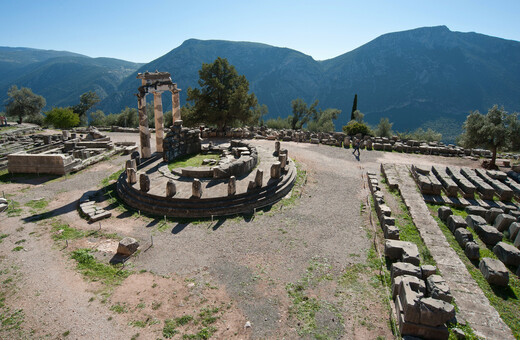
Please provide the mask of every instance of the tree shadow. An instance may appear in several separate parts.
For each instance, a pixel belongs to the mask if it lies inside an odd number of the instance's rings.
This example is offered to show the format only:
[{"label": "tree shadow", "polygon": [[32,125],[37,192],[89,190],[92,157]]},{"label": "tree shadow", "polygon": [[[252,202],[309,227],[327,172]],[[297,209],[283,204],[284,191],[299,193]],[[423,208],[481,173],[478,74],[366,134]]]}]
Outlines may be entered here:
[{"label": "tree shadow", "polygon": [[78,200],[75,200],[65,205],[55,209],[41,213],[36,214],[23,218],[24,223],[35,222],[41,221],[44,220],[61,215],[69,213],[69,212],[77,210],[78,204]]}]

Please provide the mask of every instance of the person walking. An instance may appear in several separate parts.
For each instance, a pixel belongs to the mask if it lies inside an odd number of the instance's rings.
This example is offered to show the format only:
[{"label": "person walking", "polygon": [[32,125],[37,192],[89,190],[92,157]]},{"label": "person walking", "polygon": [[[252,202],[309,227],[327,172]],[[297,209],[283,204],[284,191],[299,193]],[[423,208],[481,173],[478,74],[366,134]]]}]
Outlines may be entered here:
[{"label": "person walking", "polygon": [[359,158],[360,154],[360,141],[357,137],[354,142],[354,146],[353,144],[354,150],[353,152],[354,156],[357,150],[357,155]]}]

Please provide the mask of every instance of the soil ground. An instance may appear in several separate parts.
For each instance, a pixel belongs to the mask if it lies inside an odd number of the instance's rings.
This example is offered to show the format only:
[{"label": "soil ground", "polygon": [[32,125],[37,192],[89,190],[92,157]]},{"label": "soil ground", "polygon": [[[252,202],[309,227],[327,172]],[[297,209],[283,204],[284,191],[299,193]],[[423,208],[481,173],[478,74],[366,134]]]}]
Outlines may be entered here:
[{"label": "soil ground", "polygon": [[[385,289],[381,284],[373,238],[379,231],[372,229],[365,206],[368,193],[363,177],[365,171],[379,172],[380,163],[446,164],[476,166],[476,162],[465,159],[364,151],[357,160],[349,149],[289,142],[282,145],[305,173],[306,182],[297,197],[251,216],[193,222],[168,220],[140,215],[122,208],[110,200],[99,203],[112,212],[111,218],[92,224],[81,218],[77,210],[78,199],[87,191],[107,192],[102,188],[102,180],[122,168],[128,156],[117,156],[78,173],[60,178],[46,177],[13,178],[9,183],[1,182],[0,189],[22,210],[0,215],[0,244],[0,303],[2,323],[0,338],[85,339],[150,339],[168,337],[185,338],[262,339],[330,338],[355,339],[393,338]],[[84,248],[96,250],[94,255],[102,264],[113,260],[118,240],[126,235],[138,239],[142,250],[126,262],[124,268],[131,273],[120,285],[88,280],[76,269],[76,261],[70,258],[72,251]],[[63,230],[59,224],[91,233],[70,241],[56,240]],[[138,141],[138,134],[108,133],[114,141]],[[253,140],[253,144],[267,150],[275,149],[273,141]],[[35,207],[34,199],[49,204]]]}]

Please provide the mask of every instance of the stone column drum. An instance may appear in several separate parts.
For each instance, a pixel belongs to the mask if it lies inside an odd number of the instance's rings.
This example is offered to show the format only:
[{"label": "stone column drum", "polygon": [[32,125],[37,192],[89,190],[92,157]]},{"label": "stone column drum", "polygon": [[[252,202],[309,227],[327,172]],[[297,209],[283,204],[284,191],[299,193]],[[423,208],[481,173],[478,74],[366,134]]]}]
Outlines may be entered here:
[{"label": "stone column drum", "polygon": [[272,164],[270,171],[271,178],[276,179],[280,178],[281,176],[281,163],[278,161]]},{"label": "stone column drum", "polygon": [[236,177],[234,176],[230,176],[228,184],[228,196],[232,196],[236,194]]},{"label": "stone column drum", "polygon": [[181,120],[180,101],[179,95],[179,91],[178,90],[174,90],[173,92],[172,90],[172,109],[173,123],[178,120]]},{"label": "stone column drum", "polygon": [[199,179],[194,179],[192,183],[192,197],[195,198],[201,198],[202,194],[202,184]]},{"label": "stone column drum", "polygon": [[163,119],[162,96],[162,92],[154,92],[154,110],[155,122],[156,144],[156,151],[163,153],[164,124]]},{"label": "stone column drum", "polygon": [[141,157],[146,159],[151,157],[150,138],[150,133],[148,125],[148,119],[146,113],[146,94],[140,93],[138,96],[139,123],[140,140],[141,148]]}]

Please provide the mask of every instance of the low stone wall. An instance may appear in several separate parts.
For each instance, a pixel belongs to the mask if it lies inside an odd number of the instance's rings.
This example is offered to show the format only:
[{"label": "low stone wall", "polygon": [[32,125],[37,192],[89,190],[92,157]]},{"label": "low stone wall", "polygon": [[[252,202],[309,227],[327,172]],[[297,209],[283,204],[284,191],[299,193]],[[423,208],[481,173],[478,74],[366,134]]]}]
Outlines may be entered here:
[{"label": "low stone wall", "polygon": [[182,121],[177,121],[172,127],[163,140],[163,160],[168,163],[178,158],[188,155],[200,153],[201,147],[200,130],[194,130],[182,127]]},{"label": "low stone wall", "polygon": [[19,154],[12,154],[8,155],[8,171],[11,173],[32,173],[43,174],[64,175],[70,172],[77,165],[82,161],[74,159],[72,156],[67,156],[60,154],[44,154],[38,155],[17,153]]}]

